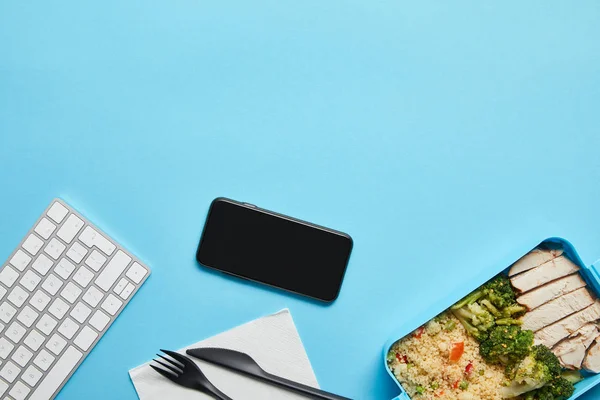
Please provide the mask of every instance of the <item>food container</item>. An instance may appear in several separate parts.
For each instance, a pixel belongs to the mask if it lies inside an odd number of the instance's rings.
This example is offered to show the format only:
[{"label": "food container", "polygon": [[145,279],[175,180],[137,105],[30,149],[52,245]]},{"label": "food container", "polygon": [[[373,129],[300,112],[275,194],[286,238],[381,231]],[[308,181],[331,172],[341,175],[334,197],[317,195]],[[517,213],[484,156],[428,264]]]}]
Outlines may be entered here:
[{"label": "food container", "polygon": [[[510,266],[522,256],[542,243],[552,243],[562,245],[565,254],[581,268],[580,273],[591,291],[600,299],[600,259],[590,266],[584,264],[572,244],[567,240],[557,237],[552,237],[540,243],[534,243],[507,257],[498,265],[489,267],[481,274],[466,282],[451,295],[433,305],[416,320],[409,321],[397,330],[385,345],[383,351],[383,358],[384,366],[389,376],[399,386],[401,393],[392,400],[412,400],[409,396],[389,368],[387,364],[387,356],[393,344],[450,307],[465,296],[501,272],[507,272]],[[578,398],[584,393],[600,383],[600,374],[592,374],[582,370],[583,380],[575,385],[576,390],[569,400]]]}]

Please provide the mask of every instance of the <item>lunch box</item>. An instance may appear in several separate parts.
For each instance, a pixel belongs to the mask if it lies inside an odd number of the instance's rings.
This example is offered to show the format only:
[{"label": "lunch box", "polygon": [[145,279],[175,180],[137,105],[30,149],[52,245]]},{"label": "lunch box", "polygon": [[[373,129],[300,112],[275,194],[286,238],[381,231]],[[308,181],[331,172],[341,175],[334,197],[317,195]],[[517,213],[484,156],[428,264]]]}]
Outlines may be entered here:
[{"label": "lunch box", "polygon": [[[600,298],[600,259],[590,266],[584,264],[572,244],[563,238],[553,237],[545,240],[540,243],[535,243],[508,257],[496,268],[489,268],[482,274],[467,282],[451,295],[436,303],[420,316],[418,321],[412,321],[399,329],[384,346],[383,353],[383,360],[385,369],[390,377],[399,386],[401,393],[392,400],[412,400],[387,365],[387,356],[393,344],[429,321],[436,316],[450,307],[458,301],[501,272],[508,272],[509,267],[522,256],[542,243],[548,243],[561,244],[568,258],[580,267],[580,274],[596,297]],[[575,392],[569,400],[576,399],[596,385],[600,383],[600,374],[592,374],[582,370],[583,380],[575,385]]]}]

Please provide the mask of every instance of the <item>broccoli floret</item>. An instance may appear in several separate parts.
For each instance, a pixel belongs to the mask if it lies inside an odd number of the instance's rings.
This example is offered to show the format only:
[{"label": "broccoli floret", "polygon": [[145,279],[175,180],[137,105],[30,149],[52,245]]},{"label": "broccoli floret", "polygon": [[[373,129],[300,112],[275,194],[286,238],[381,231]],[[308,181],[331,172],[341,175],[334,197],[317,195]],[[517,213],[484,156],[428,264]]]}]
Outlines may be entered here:
[{"label": "broccoli floret", "polygon": [[527,400],[566,400],[571,397],[575,389],[573,383],[564,378],[560,377],[551,381],[541,388],[528,393],[525,398]]},{"label": "broccoli floret", "polygon": [[557,378],[561,376],[562,368],[558,359],[554,353],[547,347],[543,345],[537,345],[532,348],[532,354],[535,358],[538,361],[545,365],[551,375],[553,379]]},{"label": "broccoli floret", "polygon": [[573,370],[567,370],[562,372],[562,377],[572,383],[575,384],[583,380],[583,377],[579,371]]},{"label": "broccoli floret", "polygon": [[517,317],[523,314],[527,311],[527,308],[523,306],[519,305],[515,303],[515,304],[507,306],[508,307],[503,308],[501,314],[505,317]]},{"label": "broccoli floret", "polygon": [[506,364],[518,362],[531,352],[533,344],[533,332],[529,330],[521,330],[519,326],[509,325],[511,326],[495,326],[490,331],[489,337],[481,342],[479,350],[482,357],[488,362],[494,364]]},{"label": "broccoli floret", "polygon": [[488,335],[486,332],[480,330],[476,327],[472,325],[469,319],[461,315],[461,313],[457,312],[459,310],[452,310],[455,316],[461,323],[467,332],[477,340],[480,341],[487,339]]},{"label": "broccoli floret", "polygon": [[458,302],[451,307],[451,310],[456,310],[461,308],[469,304],[472,304],[484,295],[484,292],[481,290],[476,290],[468,295]]},{"label": "broccoli floret", "polygon": [[501,318],[503,319],[498,319],[495,321],[496,325],[522,325],[522,321],[518,319],[510,318]]},{"label": "broccoli floret", "polygon": [[514,304],[515,304],[515,294],[507,277],[503,275],[499,275],[481,287],[483,294],[492,304],[499,309],[503,309]]}]

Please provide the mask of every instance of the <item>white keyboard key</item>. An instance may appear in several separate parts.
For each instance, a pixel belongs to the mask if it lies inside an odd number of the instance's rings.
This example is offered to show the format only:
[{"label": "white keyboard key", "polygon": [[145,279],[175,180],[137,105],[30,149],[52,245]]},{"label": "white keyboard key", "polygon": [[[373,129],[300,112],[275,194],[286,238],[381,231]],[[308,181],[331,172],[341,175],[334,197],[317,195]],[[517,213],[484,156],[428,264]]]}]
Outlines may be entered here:
[{"label": "white keyboard key", "polygon": [[84,322],[91,313],[91,309],[88,307],[82,302],[78,302],[75,306],[71,311],[70,316],[74,318],[77,322],[82,323]]},{"label": "white keyboard key", "polygon": [[58,329],[58,331],[68,339],[71,339],[77,331],[79,329],[79,325],[69,318],[67,317],[63,322]]},{"label": "white keyboard key", "polygon": [[40,331],[46,335],[50,335],[50,334],[54,329],[58,323],[56,320],[47,314],[44,314],[40,319],[36,325],[36,328]]},{"label": "white keyboard key", "polygon": [[124,299],[125,301],[130,296],[133,291],[134,291],[135,287],[133,284],[129,283],[125,289],[124,289],[120,295],[120,297]]},{"label": "white keyboard key", "polygon": [[84,222],[74,214],[71,214],[62,226],[57,233],[57,236],[67,243],[70,243],[79,232],[83,226]]},{"label": "white keyboard key", "polygon": [[20,281],[21,285],[31,292],[35,289],[41,280],[41,277],[36,274],[30,270],[27,270]]},{"label": "white keyboard key", "polygon": [[86,259],[85,264],[87,265],[95,271],[98,272],[104,264],[106,262],[107,258],[101,254],[101,253],[96,250],[93,250],[90,254],[90,256]]},{"label": "white keyboard key", "polygon": [[37,330],[33,329],[24,340],[24,344],[34,351],[38,352],[37,351],[42,345],[46,338],[40,333]]},{"label": "white keyboard key", "polygon": [[63,284],[63,282],[57,277],[53,274],[51,273],[48,277],[42,284],[42,288],[47,291],[50,295],[54,296],[58,291]]},{"label": "white keyboard key", "polygon": [[14,345],[8,341],[8,340],[3,337],[0,337],[0,356],[2,359],[6,359],[12,351],[14,349]]},{"label": "white keyboard key", "polygon": [[55,366],[43,379],[39,385],[30,396],[28,400],[49,400],[66,378],[67,378],[83,356],[84,355],[73,347],[73,346],[69,346],[58,360]]},{"label": "white keyboard key", "polygon": [[98,336],[96,332],[87,326],[84,327],[74,340],[73,343],[83,350],[83,351],[87,351]]},{"label": "white keyboard key", "polygon": [[147,272],[146,268],[145,268],[135,261],[128,271],[126,275],[127,277],[137,284],[141,283],[140,282],[146,274]]},{"label": "white keyboard key", "polygon": [[110,320],[110,317],[109,317],[101,311],[99,310],[98,309],[90,319],[89,324],[95,328],[99,331],[102,332]]},{"label": "white keyboard key", "polygon": [[16,285],[8,296],[8,300],[12,302],[15,306],[20,307],[22,306],[29,296],[29,294],[22,288],[18,285]]},{"label": "white keyboard key", "polygon": [[30,391],[30,390],[26,385],[19,381],[13,386],[9,393],[14,399],[15,400],[25,400]]},{"label": "white keyboard key", "polygon": [[62,291],[60,295],[70,303],[73,304],[77,299],[82,292],[82,290],[74,284],[72,282],[68,282],[65,287]]},{"label": "white keyboard key", "polygon": [[16,363],[22,367],[25,367],[34,354],[23,346],[19,346],[19,347],[12,356],[11,359],[16,362]]},{"label": "white keyboard key", "polygon": [[0,318],[4,323],[8,323],[13,318],[16,313],[17,312],[15,308],[11,306],[8,302],[3,302],[0,306]]},{"label": "white keyboard key", "polygon": [[30,300],[29,303],[30,304],[39,311],[43,311],[50,301],[50,297],[40,290],[38,290],[33,296]]},{"label": "white keyboard key", "polygon": [[93,278],[94,277],[94,273],[90,271],[90,270],[83,266],[81,266],[74,275],[73,280],[81,286],[85,288],[86,287],[87,287]]},{"label": "white keyboard key", "polygon": [[4,394],[8,388],[10,386],[2,380],[0,380],[0,396]]},{"label": "white keyboard key", "polygon": [[80,241],[90,248],[94,246],[98,247],[103,253],[110,256],[115,250],[116,246],[106,239],[106,238],[89,226],[87,226],[83,231],[79,237]]},{"label": "white keyboard key", "polygon": [[131,260],[131,257],[124,253],[123,251],[119,250],[96,279],[95,284],[99,287],[105,291],[108,291],[125,269]]},{"label": "white keyboard key", "polygon": [[[43,371],[47,371],[49,367],[50,367],[55,358],[48,352],[44,349],[42,349],[35,358],[33,363]],[[54,368],[53,371],[57,369],[58,368]]]},{"label": "white keyboard key", "polygon": [[129,282],[127,279],[123,278],[118,282],[118,283],[113,290],[117,295],[120,295],[123,289],[127,286]]},{"label": "white keyboard key", "polygon": [[57,223],[60,224],[65,217],[68,213],[68,209],[61,204],[57,202],[55,202],[49,210],[48,209],[47,215],[53,220]]},{"label": "white keyboard key", "polygon": [[87,253],[89,251],[78,242],[74,242],[67,252],[67,256],[76,263],[79,264],[85,256]]},{"label": "white keyboard key", "polygon": [[26,251],[35,256],[39,251],[43,245],[44,243],[42,240],[33,234],[30,234],[22,245],[22,246]]},{"label": "white keyboard key", "polygon": [[99,303],[103,297],[104,295],[101,291],[94,286],[91,286],[87,291],[83,297],[83,300],[88,304],[93,307],[96,307]]},{"label": "white keyboard key", "polygon": [[59,320],[63,318],[64,316],[68,311],[70,306],[66,303],[60,298],[56,298],[52,304],[49,308],[48,311]]},{"label": "white keyboard key", "polygon": [[22,325],[17,322],[13,322],[7,329],[5,333],[6,337],[11,340],[15,343],[19,343],[19,342],[26,332],[26,330]]},{"label": "white keyboard key", "polygon": [[25,371],[22,376],[21,379],[26,383],[32,387],[35,386],[42,376],[42,372],[32,365],[30,365]]},{"label": "white keyboard key", "polygon": [[52,238],[48,244],[44,249],[44,252],[48,254],[52,259],[57,260],[64,251],[66,247],[65,245],[55,238]]},{"label": "white keyboard key", "polygon": [[32,266],[36,271],[45,276],[48,271],[49,271],[53,264],[53,261],[50,259],[44,254],[40,254],[37,259],[36,259],[32,265]]},{"label": "white keyboard key", "polygon": [[47,348],[53,353],[58,356],[60,353],[64,348],[67,344],[67,343],[62,337],[57,334],[54,334],[49,340],[46,344],[46,348]]},{"label": "white keyboard key", "polygon": [[118,311],[122,304],[122,301],[120,300],[112,294],[109,294],[102,304],[101,308],[108,312],[111,315],[115,315],[117,311]]},{"label": "white keyboard key", "polygon": [[10,263],[12,265],[20,271],[24,271],[24,270],[27,266],[31,260],[31,257],[21,250],[19,250],[21,249],[17,250],[13,257],[11,258]]},{"label": "white keyboard key", "polygon": [[19,277],[19,273],[9,266],[5,266],[0,272],[0,282],[1,282],[6,286],[10,288],[16,281]]},{"label": "white keyboard key", "polygon": [[68,279],[75,269],[75,265],[74,265],[69,261],[65,258],[62,258],[57,265],[54,270],[54,272],[62,278],[64,279]]},{"label": "white keyboard key", "polygon": [[20,372],[20,368],[10,361],[8,361],[0,371],[0,376],[6,380],[7,382],[11,383],[16,379]]},{"label": "white keyboard key", "polygon": [[1,286],[0,287],[0,299],[1,299],[6,295],[7,291],[8,290]]},{"label": "white keyboard key", "polygon": [[38,224],[35,228],[35,232],[40,235],[43,239],[47,240],[49,238],[56,228],[56,225],[55,225],[46,218],[42,218]]},{"label": "white keyboard key", "polygon": [[19,321],[28,328],[31,327],[39,315],[38,313],[28,306],[25,306],[19,315],[18,314],[17,320]]}]

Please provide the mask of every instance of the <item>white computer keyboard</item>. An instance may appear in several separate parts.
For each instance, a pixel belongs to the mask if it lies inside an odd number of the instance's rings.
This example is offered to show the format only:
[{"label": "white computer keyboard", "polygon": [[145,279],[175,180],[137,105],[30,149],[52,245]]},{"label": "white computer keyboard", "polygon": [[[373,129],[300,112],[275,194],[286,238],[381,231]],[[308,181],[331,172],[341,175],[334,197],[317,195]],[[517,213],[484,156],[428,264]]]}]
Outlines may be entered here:
[{"label": "white computer keyboard", "polygon": [[150,274],[150,269],[61,200],[56,199],[49,206],[0,270],[0,398],[15,400],[52,400]]}]

